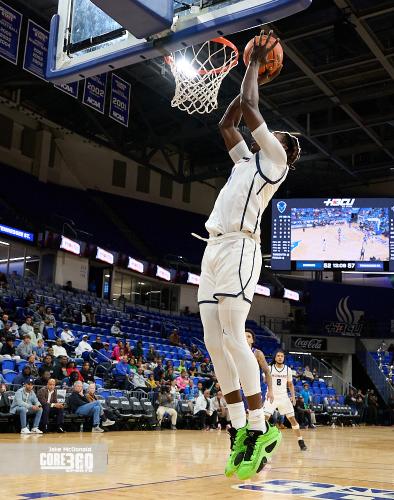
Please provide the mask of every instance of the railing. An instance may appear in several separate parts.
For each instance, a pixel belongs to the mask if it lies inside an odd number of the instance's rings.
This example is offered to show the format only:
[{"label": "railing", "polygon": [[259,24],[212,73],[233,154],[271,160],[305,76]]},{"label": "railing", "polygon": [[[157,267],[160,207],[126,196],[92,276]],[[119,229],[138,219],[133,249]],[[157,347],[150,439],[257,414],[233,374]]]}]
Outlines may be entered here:
[{"label": "railing", "polygon": [[362,364],[366,371],[369,377],[375,386],[380,395],[387,405],[390,399],[394,399],[394,390],[391,386],[387,381],[385,376],[377,364],[372,356],[368,351],[363,342],[359,339],[356,346],[356,354],[359,360]]}]

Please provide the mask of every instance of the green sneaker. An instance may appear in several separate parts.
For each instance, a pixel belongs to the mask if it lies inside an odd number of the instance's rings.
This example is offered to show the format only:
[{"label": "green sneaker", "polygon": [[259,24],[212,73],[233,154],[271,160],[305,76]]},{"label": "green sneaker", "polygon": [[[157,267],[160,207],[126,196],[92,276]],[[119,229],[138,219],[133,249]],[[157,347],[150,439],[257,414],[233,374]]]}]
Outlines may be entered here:
[{"label": "green sneaker", "polygon": [[267,431],[263,433],[259,431],[247,430],[247,437],[245,441],[246,449],[243,459],[237,470],[237,475],[240,480],[245,480],[250,478],[255,474],[261,471],[269,458],[279,446],[282,438],[280,431],[276,427],[270,426],[267,422]]},{"label": "green sneaker", "polygon": [[230,442],[231,452],[226,464],[225,471],[226,477],[230,477],[234,474],[241,463],[246,449],[245,441],[247,437],[247,425],[237,430],[237,429],[231,427],[228,432],[230,436]]}]

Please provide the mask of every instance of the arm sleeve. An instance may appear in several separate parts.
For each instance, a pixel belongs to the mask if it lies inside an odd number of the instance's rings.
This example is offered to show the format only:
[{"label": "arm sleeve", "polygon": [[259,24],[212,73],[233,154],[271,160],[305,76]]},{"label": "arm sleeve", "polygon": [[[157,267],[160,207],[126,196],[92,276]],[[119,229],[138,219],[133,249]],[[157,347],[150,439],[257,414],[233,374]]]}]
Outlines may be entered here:
[{"label": "arm sleeve", "polygon": [[256,155],[257,159],[259,172],[266,181],[272,184],[278,183],[285,173],[287,168],[287,156],[285,151],[278,139],[269,131],[266,123],[265,122],[252,132],[252,135],[260,147],[263,154],[269,161],[263,165],[259,165],[259,154]]},{"label": "arm sleeve", "polygon": [[229,152],[229,154],[234,164],[241,160],[241,159],[245,157],[250,158],[252,154],[244,140],[242,140],[236,144]]}]

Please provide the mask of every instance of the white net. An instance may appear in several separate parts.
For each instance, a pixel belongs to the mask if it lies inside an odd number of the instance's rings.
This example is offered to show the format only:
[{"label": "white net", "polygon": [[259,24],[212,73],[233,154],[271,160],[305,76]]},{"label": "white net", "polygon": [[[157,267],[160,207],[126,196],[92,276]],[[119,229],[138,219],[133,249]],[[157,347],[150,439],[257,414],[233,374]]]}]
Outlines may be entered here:
[{"label": "white net", "polygon": [[237,65],[238,59],[238,50],[232,43],[220,36],[212,41],[208,41],[199,46],[193,46],[177,51],[164,59],[169,64],[175,80],[175,94],[170,105],[192,114],[196,112],[202,114],[211,112],[218,107],[218,94],[222,81],[233,67]]}]

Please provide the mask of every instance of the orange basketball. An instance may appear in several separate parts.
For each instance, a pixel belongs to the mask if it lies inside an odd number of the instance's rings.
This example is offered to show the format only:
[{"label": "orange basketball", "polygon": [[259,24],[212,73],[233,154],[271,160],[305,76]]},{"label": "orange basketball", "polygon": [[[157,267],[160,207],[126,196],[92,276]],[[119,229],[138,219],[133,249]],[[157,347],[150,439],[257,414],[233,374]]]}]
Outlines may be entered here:
[{"label": "orange basketball", "polygon": [[[270,74],[274,72],[282,65],[283,61],[283,50],[279,42],[273,50],[268,53],[268,59],[269,61],[266,65],[262,64],[259,69],[259,75],[263,73],[267,68]],[[244,51],[243,55],[243,59],[246,66],[248,66],[250,58],[253,48],[255,39],[257,45],[259,42],[259,36],[254,37],[256,38],[250,40],[247,44]],[[276,41],[275,37],[271,36],[269,41],[269,45],[271,45]],[[267,35],[263,35],[262,42],[265,42],[267,38]]]}]

